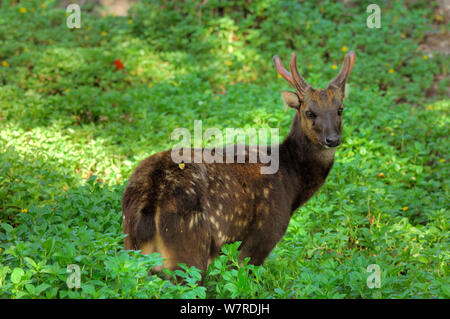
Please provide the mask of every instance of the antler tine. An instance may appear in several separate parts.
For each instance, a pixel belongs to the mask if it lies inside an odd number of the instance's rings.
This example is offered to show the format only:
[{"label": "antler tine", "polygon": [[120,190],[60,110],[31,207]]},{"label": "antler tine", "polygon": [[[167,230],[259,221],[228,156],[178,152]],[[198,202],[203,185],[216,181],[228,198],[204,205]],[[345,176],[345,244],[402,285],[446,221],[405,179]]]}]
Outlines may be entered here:
[{"label": "antler tine", "polygon": [[296,85],[295,86],[300,96],[304,96],[304,95],[306,91],[309,86],[303,78],[298,71],[296,60],[296,54],[293,52],[291,55],[290,69],[293,76],[294,81]]},{"label": "antler tine", "polygon": [[340,71],[336,77],[330,82],[330,85],[334,86],[339,87],[345,82],[353,67],[355,59],[355,55],[354,51],[351,51],[345,56],[343,65]]},{"label": "antler tine", "polygon": [[274,64],[276,69],[281,76],[286,80],[295,88],[296,88],[295,82],[293,78],[291,73],[285,69],[279,56],[277,55],[276,54],[273,58]]}]

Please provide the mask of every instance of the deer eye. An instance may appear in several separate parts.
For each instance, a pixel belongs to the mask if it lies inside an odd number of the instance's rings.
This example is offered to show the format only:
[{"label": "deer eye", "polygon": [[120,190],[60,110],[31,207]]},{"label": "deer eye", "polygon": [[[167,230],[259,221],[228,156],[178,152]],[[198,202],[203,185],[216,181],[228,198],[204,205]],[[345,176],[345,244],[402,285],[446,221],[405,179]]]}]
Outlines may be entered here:
[{"label": "deer eye", "polygon": [[338,111],[338,115],[341,116],[343,112],[343,108],[339,108]]},{"label": "deer eye", "polygon": [[316,116],[313,112],[309,111],[306,111],[305,113],[307,117],[312,119],[316,117]]}]

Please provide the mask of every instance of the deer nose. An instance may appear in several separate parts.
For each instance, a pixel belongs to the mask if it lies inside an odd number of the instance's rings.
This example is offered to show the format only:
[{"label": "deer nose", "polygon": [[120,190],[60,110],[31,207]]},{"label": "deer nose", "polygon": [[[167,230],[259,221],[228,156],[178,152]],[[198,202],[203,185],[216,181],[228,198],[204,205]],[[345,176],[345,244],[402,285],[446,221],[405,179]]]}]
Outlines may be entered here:
[{"label": "deer nose", "polygon": [[327,137],[325,142],[326,146],[331,147],[335,147],[339,145],[341,141],[340,136],[336,134],[332,134]]}]

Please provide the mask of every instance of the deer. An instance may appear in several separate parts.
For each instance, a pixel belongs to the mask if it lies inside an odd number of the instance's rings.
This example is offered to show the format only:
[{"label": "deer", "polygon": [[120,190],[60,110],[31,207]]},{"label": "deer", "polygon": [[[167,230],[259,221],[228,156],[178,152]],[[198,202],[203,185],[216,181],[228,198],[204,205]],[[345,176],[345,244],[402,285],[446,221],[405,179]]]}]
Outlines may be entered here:
[{"label": "deer", "polygon": [[[164,268],[172,270],[177,269],[181,263],[198,268],[205,273],[209,265],[220,254],[222,245],[239,241],[240,262],[249,257],[249,264],[262,265],[276,245],[284,236],[294,212],[308,201],[323,185],[333,165],[336,150],[342,141],[342,118],[346,83],[354,65],[355,53],[351,51],[345,55],[341,70],[325,89],[315,89],[308,85],[297,69],[296,53],[291,53],[290,72],[285,69],[279,56],[275,54],[273,61],[277,71],[296,91],[282,91],[281,96],[287,106],[295,110],[289,133],[278,146],[279,158],[279,168],[274,174],[260,174],[261,163],[195,163],[177,164],[171,158],[170,150],[157,153],[143,160],[133,172],[125,188],[122,200],[124,242],[124,250],[137,250],[144,254],[160,253],[164,263],[151,269],[149,273],[161,273]],[[246,161],[252,150],[252,146],[245,145]]]}]

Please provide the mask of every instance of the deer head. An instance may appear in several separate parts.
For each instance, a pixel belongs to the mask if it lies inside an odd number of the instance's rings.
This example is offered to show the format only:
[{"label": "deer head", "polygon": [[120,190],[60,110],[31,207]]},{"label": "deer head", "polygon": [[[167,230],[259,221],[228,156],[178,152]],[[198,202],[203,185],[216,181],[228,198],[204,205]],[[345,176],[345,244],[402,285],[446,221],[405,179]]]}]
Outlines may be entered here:
[{"label": "deer head", "polygon": [[279,74],[291,84],[295,88],[295,92],[287,91],[282,91],[282,98],[288,106],[295,109],[300,120],[302,131],[312,143],[324,148],[336,147],[341,143],[343,102],[346,82],[354,65],[355,53],[352,51],[345,56],[343,65],[339,73],[329,84],[326,89],[314,89],[309,85],[306,82],[300,74],[297,68],[296,56],[293,52],[291,56],[290,68],[291,72],[287,71],[283,66],[280,58],[276,54],[273,59],[275,66]]}]

